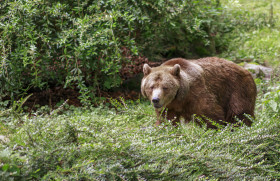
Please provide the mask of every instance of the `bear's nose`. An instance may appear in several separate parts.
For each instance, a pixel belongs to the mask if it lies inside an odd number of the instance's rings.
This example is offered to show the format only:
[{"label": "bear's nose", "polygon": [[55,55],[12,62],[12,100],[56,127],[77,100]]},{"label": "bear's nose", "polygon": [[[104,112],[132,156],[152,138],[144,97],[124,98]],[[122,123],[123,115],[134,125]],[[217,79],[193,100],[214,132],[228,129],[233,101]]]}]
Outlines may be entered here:
[{"label": "bear's nose", "polygon": [[152,102],[155,104],[159,103],[159,98],[154,98],[153,97]]}]

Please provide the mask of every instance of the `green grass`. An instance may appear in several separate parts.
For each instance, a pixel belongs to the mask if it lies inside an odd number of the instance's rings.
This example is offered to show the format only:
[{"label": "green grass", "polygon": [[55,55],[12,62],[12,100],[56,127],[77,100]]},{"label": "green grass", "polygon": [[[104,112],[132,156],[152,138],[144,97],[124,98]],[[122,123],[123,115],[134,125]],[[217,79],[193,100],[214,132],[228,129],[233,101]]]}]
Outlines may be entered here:
[{"label": "green grass", "polygon": [[[258,63],[268,65],[273,67],[277,67],[279,65],[280,53],[280,34],[279,30],[275,29],[267,28],[261,28],[263,29],[259,29],[252,32],[245,33],[241,36],[233,40],[231,45],[232,45],[226,55],[227,57],[228,55],[230,59],[236,59],[254,61]],[[238,48],[232,46],[235,45],[239,45]]]},{"label": "green grass", "polygon": [[[276,68],[279,64],[280,46],[280,31],[279,33],[280,24],[279,20],[280,16],[280,0],[273,0],[269,1],[265,0],[260,0],[246,1],[248,0],[232,1],[222,0],[221,3],[225,7],[230,11],[242,12],[251,19],[255,19],[252,23],[251,28],[244,29],[240,28],[237,29],[229,35],[231,40],[227,52],[224,52],[221,56],[225,57],[232,60],[247,60],[256,62],[262,64],[268,65]],[[265,25],[258,25],[258,16],[264,18],[269,23]],[[270,23],[271,11],[271,4],[273,7],[273,23]]]},{"label": "green grass", "polygon": [[116,109],[101,106],[97,108],[75,108],[65,105],[66,110],[62,113],[58,110],[51,114],[34,113],[31,117],[21,113],[21,119],[14,118],[12,112],[7,115],[2,115],[0,129],[1,134],[9,138],[11,142],[1,143],[0,148],[0,177],[9,180],[120,180],[254,180],[268,180],[280,178],[280,167],[279,163],[280,155],[279,115],[280,109],[279,99],[280,93],[275,84],[268,86],[268,83],[260,82],[258,87],[267,94],[260,94],[257,109],[257,117],[252,127],[234,128],[230,126],[220,130],[208,130],[204,127],[199,127],[191,123],[175,128],[168,123],[159,127],[153,126],[156,120],[153,108],[146,102],[128,102],[124,104],[116,101],[114,105],[118,105]]}]

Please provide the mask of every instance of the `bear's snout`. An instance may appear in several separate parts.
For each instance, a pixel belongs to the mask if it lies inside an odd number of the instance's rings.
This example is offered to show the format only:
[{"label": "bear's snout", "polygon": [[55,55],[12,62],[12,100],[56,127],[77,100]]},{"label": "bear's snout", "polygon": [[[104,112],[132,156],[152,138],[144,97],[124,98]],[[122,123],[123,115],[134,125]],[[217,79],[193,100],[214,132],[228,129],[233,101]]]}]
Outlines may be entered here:
[{"label": "bear's snout", "polygon": [[161,89],[158,88],[158,89],[153,90],[153,93],[151,101],[152,102],[154,107],[157,108],[161,108],[162,107],[161,102],[160,96],[161,97],[162,96],[162,92]]},{"label": "bear's snout", "polygon": [[158,98],[153,98],[152,101],[154,104],[158,104],[160,99]]},{"label": "bear's snout", "polygon": [[157,108],[161,108],[161,105],[159,104],[160,100],[157,96],[156,98],[153,98],[152,101],[154,107]]}]

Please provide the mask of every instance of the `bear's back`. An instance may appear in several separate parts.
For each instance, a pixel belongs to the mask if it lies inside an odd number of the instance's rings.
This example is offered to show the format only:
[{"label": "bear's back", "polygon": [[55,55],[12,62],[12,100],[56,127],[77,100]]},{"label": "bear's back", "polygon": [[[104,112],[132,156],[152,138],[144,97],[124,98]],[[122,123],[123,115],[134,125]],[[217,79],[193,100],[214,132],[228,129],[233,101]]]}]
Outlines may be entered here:
[{"label": "bear's back", "polygon": [[[238,96],[240,101],[234,102],[236,106],[243,100],[254,103],[256,99],[256,86],[250,72],[236,64],[227,60],[216,57],[208,57],[195,60],[188,60],[180,58],[171,59],[163,64],[165,66],[173,66],[178,63],[184,71],[188,74],[193,77],[196,83],[193,82],[194,87],[200,85],[202,81],[205,85],[207,90],[215,95],[218,104],[223,107],[227,107],[233,96]],[[250,111],[246,111],[251,113],[254,108],[254,104],[247,106]]]},{"label": "bear's back", "polygon": [[250,91],[248,91],[253,93],[255,91],[256,87],[253,79],[250,72],[245,69],[242,67],[234,63],[220,58],[214,57],[210,57],[208,58],[202,58],[197,60],[193,60],[190,62],[193,62],[198,65],[203,69],[203,75],[207,85],[209,87],[213,90],[217,91],[221,93],[221,88],[222,88],[226,89],[223,91],[229,91],[229,93],[237,89],[247,89],[248,87],[254,89]]}]

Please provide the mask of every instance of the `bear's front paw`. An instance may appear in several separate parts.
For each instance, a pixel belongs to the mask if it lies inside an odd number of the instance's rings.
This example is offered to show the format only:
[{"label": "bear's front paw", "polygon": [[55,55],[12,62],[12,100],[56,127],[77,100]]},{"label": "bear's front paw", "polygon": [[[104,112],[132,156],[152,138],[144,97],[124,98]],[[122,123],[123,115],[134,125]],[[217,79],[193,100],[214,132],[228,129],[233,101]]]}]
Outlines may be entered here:
[{"label": "bear's front paw", "polygon": [[159,126],[162,122],[159,120],[157,120],[155,124],[157,126]]}]

